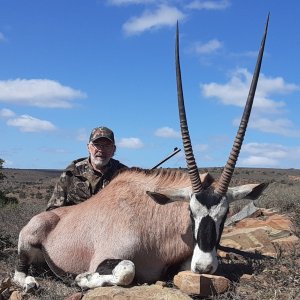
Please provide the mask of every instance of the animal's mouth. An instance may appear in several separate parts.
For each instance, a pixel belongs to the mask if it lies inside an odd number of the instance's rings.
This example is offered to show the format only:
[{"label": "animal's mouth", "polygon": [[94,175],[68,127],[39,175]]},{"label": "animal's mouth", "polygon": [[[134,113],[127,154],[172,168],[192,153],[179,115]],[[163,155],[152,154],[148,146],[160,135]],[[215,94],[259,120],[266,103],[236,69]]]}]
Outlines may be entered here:
[{"label": "animal's mouth", "polygon": [[213,266],[208,266],[205,268],[201,267],[197,267],[196,265],[195,269],[192,269],[193,272],[199,274],[213,274],[215,271]]}]

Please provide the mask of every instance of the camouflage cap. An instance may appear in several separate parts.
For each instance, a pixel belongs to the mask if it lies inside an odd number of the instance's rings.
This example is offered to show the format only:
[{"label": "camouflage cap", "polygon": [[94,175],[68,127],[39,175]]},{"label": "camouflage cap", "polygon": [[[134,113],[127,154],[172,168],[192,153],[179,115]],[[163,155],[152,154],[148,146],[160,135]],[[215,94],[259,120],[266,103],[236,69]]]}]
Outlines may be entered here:
[{"label": "camouflage cap", "polygon": [[89,141],[92,142],[100,138],[104,138],[108,139],[113,142],[113,144],[115,143],[114,138],[114,134],[112,130],[106,127],[101,126],[93,129],[90,135]]}]

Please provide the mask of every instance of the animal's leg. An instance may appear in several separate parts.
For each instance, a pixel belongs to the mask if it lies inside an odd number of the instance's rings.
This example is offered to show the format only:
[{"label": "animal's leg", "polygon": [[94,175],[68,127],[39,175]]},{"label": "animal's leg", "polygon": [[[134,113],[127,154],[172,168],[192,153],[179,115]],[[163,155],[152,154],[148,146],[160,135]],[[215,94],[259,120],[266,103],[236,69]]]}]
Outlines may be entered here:
[{"label": "animal's leg", "polygon": [[32,218],[28,224],[22,229],[19,235],[18,250],[18,255],[14,278],[13,277],[14,282],[23,287],[26,292],[34,288],[38,288],[39,285],[33,276],[28,276],[28,269],[32,263],[40,263],[45,261],[42,254],[41,247],[43,240],[47,237],[47,233],[56,225],[59,219],[54,213],[47,212],[36,216]]},{"label": "animal's leg", "polygon": [[39,285],[33,276],[28,276],[28,270],[30,265],[33,257],[33,253],[34,253],[36,249],[32,249],[32,251],[30,255],[28,255],[28,253],[24,251],[20,251],[18,255],[17,263],[13,280],[15,280],[13,281],[22,287],[23,287],[25,292],[27,292],[35,288],[39,288]]},{"label": "animal's leg", "polygon": [[100,264],[95,272],[88,272],[80,274],[75,278],[77,285],[85,289],[94,288],[102,286],[117,285],[121,285],[125,286],[131,284],[134,278],[135,274],[135,268],[134,263],[128,260],[110,259],[111,260],[106,260]]}]

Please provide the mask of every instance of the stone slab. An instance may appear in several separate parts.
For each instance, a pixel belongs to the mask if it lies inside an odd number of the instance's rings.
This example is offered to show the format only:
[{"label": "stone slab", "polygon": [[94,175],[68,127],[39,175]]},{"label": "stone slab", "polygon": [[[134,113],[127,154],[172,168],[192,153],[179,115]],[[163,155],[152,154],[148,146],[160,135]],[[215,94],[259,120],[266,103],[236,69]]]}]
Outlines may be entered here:
[{"label": "stone slab", "polygon": [[122,287],[118,286],[108,287],[102,287],[94,289],[89,291],[83,296],[82,300],[129,300],[187,300],[191,300],[192,298],[177,289],[168,288],[160,285],[152,284],[154,285],[145,285],[129,287]]},{"label": "stone slab", "polygon": [[207,274],[197,274],[190,271],[183,271],[174,276],[174,283],[181,291],[190,295],[195,294],[201,296],[206,297],[223,293],[229,289],[230,283],[229,279],[222,276],[211,275]]}]

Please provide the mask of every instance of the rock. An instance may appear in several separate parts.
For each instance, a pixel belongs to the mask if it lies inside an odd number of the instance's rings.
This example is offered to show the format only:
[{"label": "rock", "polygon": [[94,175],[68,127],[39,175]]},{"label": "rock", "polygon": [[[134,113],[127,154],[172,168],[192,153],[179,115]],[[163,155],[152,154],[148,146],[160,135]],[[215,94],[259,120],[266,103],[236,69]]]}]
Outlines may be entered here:
[{"label": "rock", "polygon": [[248,217],[256,217],[260,215],[261,214],[261,210],[259,208],[255,206],[253,202],[250,202],[250,203],[237,213],[226,219],[225,226],[227,226],[244,219]]},{"label": "rock", "polygon": [[156,300],[164,300],[168,299],[177,300],[192,300],[189,296],[176,289],[163,287],[159,285],[153,284],[155,285],[149,285],[135,286],[127,288],[118,286],[106,287],[101,287],[88,291],[87,294],[83,296],[82,300],[97,300],[101,299],[110,300]]},{"label": "rock", "polygon": [[154,284],[164,287],[166,286],[166,282],[162,281],[158,281]]},{"label": "rock", "polygon": [[230,258],[230,254],[227,252],[221,250],[217,250],[217,254],[220,258],[225,259],[229,259]]},{"label": "rock", "polygon": [[22,300],[22,292],[18,291],[13,291],[9,298],[9,300]]},{"label": "rock", "polygon": [[281,238],[272,241],[272,242],[276,248],[276,246],[279,247],[281,250],[286,251],[290,251],[290,250],[295,248],[296,244],[299,242],[299,238],[297,236],[293,235],[290,236]]},{"label": "rock", "polygon": [[83,294],[82,292],[78,292],[76,293],[75,293],[65,298],[64,300],[78,300],[82,299],[83,295]]},{"label": "rock", "polygon": [[195,294],[206,297],[208,296],[215,295],[223,293],[228,290],[230,283],[229,279],[221,276],[212,275],[206,274],[197,274],[190,271],[184,271],[178,273],[174,278],[174,283],[181,291],[186,293],[190,295]]},{"label": "rock", "polygon": [[257,227],[268,226],[274,229],[279,230],[291,231],[295,229],[291,220],[288,216],[279,214],[274,214],[269,216],[265,214],[263,210],[262,211],[264,218],[261,219],[257,218],[248,218],[241,221],[236,224],[236,228],[241,228],[246,227],[250,228],[253,227]]},{"label": "rock", "polygon": [[[276,257],[278,253],[278,246],[284,249],[293,245],[299,241],[299,238],[293,234],[294,227],[292,221],[288,216],[279,214],[273,211],[261,209],[262,216],[254,218],[247,218],[238,222],[232,226],[225,227],[221,240],[221,245],[225,247],[236,248],[234,249],[250,252],[258,251],[262,254],[267,256]],[[223,258],[224,254],[220,253]]]}]

